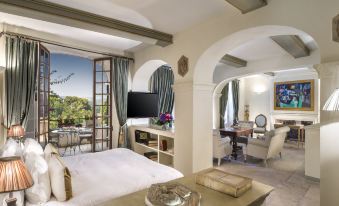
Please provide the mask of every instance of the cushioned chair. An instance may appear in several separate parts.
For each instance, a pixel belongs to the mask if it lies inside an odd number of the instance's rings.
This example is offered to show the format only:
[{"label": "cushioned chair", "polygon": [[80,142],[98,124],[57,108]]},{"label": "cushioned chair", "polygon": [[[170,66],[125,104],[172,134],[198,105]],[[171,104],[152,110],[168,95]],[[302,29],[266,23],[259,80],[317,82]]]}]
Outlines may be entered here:
[{"label": "cushioned chair", "polygon": [[279,155],[282,157],[281,151],[282,152],[286,136],[290,129],[289,127],[285,126],[272,131],[266,133],[265,136],[264,140],[254,139],[253,138],[249,139],[246,148],[244,148],[243,153],[244,151],[245,160],[247,159],[247,155],[264,160],[265,164],[267,163],[267,159],[269,159]]},{"label": "cushioned chair", "polygon": [[232,154],[232,148],[230,143],[230,139],[231,138],[227,137],[222,138],[220,135],[219,130],[214,130],[213,133],[213,157],[218,159],[218,166],[220,166],[221,160],[223,158]]},{"label": "cushioned chair", "polygon": [[261,114],[257,115],[259,116],[256,116],[255,120],[256,128],[254,128],[253,132],[259,134],[265,134],[266,132],[267,119],[265,115]]}]

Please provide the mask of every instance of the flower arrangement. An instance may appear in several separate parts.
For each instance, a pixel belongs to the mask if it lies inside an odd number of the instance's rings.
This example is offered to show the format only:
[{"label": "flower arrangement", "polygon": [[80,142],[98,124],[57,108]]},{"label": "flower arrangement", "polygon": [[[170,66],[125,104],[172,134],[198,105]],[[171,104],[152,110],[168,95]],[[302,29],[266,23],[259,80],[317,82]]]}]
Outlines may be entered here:
[{"label": "flower arrangement", "polygon": [[169,113],[160,113],[158,120],[156,122],[157,125],[159,125],[172,124],[173,120],[173,116]]},{"label": "flower arrangement", "polygon": [[155,126],[160,127],[160,129],[168,129],[172,127],[173,121],[173,116],[169,113],[160,113],[159,117],[151,120],[154,122],[152,124]]}]

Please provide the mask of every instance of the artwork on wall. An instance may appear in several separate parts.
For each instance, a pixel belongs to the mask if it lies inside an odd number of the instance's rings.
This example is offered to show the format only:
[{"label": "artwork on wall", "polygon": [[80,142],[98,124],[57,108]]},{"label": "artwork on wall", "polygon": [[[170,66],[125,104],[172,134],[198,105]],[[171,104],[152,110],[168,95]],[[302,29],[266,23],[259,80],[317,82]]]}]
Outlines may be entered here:
[{"label": "artwork on wall", "polygon": [[182,55],[178,61],[178,72],[180,76],[184,77],[187,73],[189,69],[188,57],[187,59],[187,57],[183,55],[183,57]]},{"label": "artwork on wall", "polygon": [[306,111],[314,111],[314,80],[297,80],[299,81],[277,82],[274,83],[274,110],[283,110]]}]

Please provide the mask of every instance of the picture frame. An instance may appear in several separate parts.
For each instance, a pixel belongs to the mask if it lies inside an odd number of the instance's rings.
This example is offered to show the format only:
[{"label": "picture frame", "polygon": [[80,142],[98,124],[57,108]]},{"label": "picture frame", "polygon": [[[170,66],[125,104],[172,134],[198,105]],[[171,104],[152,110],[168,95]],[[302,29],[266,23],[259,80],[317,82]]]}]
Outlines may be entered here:
[{"label": "picture frame", "polygon": [[300,80],[292,81],[278,82],[274,82],[274,110],[278,110],[301,111],[314,111],[314,79],[307,80]]}]

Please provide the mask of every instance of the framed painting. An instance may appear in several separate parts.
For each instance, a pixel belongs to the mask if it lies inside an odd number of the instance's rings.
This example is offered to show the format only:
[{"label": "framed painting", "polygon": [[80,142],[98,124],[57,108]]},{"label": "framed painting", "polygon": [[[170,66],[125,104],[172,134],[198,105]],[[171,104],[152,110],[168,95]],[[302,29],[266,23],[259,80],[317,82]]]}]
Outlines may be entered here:
[{"label": "framed painting", "polygon": [[274,110],[282,110],[305,111],[314,111],[314,79],[310,80],[302,80],[283,82],[274,82]]}]

